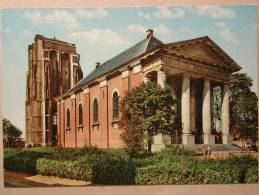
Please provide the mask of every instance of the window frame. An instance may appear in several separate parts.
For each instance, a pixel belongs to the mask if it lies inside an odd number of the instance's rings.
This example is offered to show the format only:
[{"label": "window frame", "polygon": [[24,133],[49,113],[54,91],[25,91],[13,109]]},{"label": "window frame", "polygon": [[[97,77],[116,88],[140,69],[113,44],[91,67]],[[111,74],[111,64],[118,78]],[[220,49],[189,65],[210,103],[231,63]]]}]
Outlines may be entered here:
[{"label": "window frame", "polygon": [[97,98],[94,98],[93,105],[93,122],[94,124],[98,124],[99,122],[99,103]]},{"label": "window frame", "polygon": [[81,102],[78,106],[78,125],[79,127],[83,126],[83,116],[84,118],[83,114],[84,116],[83,111],[83,106]]},{"label": "window frame", "polygon": [[119,95],[117,91],[114,91],[112,97],[112,104],[113,108],[112,106],[113,112],[112,110],[113,116],[113,120],[118,120],[119,118]]}]

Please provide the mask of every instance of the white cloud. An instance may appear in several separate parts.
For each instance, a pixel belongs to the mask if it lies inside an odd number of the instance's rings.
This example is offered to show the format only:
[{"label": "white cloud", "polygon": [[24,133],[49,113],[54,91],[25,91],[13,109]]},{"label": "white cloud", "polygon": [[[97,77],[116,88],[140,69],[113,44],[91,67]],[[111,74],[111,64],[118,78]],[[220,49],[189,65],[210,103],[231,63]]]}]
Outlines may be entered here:
[{"label": "white cloud", "polygon": [[75,17],[71,14],[64,10],[55,10],[54,12],[45,16],[45,21],[48,23],[53,23],[51,24],[60,23],[65,25],[69,25],[68,26],[73,28],[77,27],[81,26],[80,25],[77,20],[76,17]]},{"label": "white cloud", "polygon": [[139,17],[147,20],[151,20],[151,15],[150,14],[146,14],[142,12],[138,12]]},{"label": "white cloud", "polygon": [[205,6],[196,6],[195,9],[196,14],[201,15],[207,15],[214,19],[221,19],[219,18],[231,19],[235,18],[236,15],[234,11],[230,8],[223,7],[219,6],[213,6],[207,5]]},{"label": "white cloud", "polygon": [[79,31],[70,33],[69,36],[73,38],[79,39],[85,42],[89,43],[100,44],[100,45],[107,44],[113,45],[120,44],[128,44],[128,41],[126,40],[117,33],[112,31],[109,29],[92,29],[89,31]]},{"label": "white cloud", "polygon": [[12,31],[11,28],[7,26],[4,30],[4,33],[10,33]]},{"label": "white cloud", "polygon": [[107,11],[105,9],[101,8],[97,8],[93,10],[88,10],[82,9],[76,10],[76,15],[80,17],[89,18],[103,18],[109,15]]},{"label": "white cloud", "polygon": [[[165,25],[161,24],[157,26],[153,26],[152,29],[153,29],[155,34],[162,35],[166,34],[170,31],[169,30]],[[133,24],[129,24],[127,28],[129,28],[127,29],[133,32],[136,32],[145,33],[148,28],[144,26]]]},{"label": "white cloud", "polygon": [[185,11],[183,9],[179,8],[175,8],[171,9],[171,10],[164,6],[162,7],[158,7],[157,11],[149,14],[141,12],[138,12],[139,17],[147,20],[151,20],[153,18],[163,18],[168,19],[177,18],[181,18],[185,16]]},{"label": "white cloud", "polygon": [[220,21],[219,22],[215,22],[215,25],[219,28],[227,28],[226,24],[224,22]]},{"label": "white cloud", "polygon": [[26,11],[24,15],[23,14],[23,18],[31,20],[34,25],[38,25],[42,22],[43,18],[40,12],[35,10],[31,10],[33,11]]},{"label": "white cloud", "polygon": [[129,24],[128,26],[128,30],[129,30],[133,32],[138,32],[142,33],[146,32],[147,28],[143,26],[134,24]]},{"label": "white cloud", "polygon": [[156,11],[153,15],[158,18],[180,18],[184,17],[185,13],[186,12],[182,9],[178,8],[174,8],[172,11],[170,10],[166,7],[159,7],[157,13]]},{"label": "white cloud", "polygon": [[32,34],[31,30],[27,29],[24,29],[23,31],[23,35],[26,36],[32,36]]},{"label": "white cloud", "polygon": [[48,14],[44,15],[39,12],[40,11],[33,10],[32,11],[28,11],[22,16],[26,19],[31,20],[31,21],[34,25],[51,24],[55,25],[57,24],[61,24],[66,27],[71,28],[75,28],[80,26],[75,16],[64,10],[55,10],[52,12]]},{"label": "white cloud", "polygon": [[155,33],[156,33],[160,35],[167,34],[169,31],[169,29],[165,26],[162,24],[160,24],[160,25],[153,28]]},{"label": "white cloud", "polygon": [[219,30],[218,34],[219,36],[223,41],[235,44],[238,44],[239,43],[238,39],[237,39],[235,34],[232,32],[230,30],[224,22],[215,22],[215,24],[218,28]]}]

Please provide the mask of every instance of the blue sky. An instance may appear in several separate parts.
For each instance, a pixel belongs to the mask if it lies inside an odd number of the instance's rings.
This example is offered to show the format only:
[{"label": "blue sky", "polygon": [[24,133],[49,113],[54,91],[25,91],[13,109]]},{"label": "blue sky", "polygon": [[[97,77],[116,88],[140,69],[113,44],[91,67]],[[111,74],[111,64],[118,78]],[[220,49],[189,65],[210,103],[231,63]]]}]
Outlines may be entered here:
[{"label": "blue sky", "polygon": [[[27,63],[27,49],[29,44],[33,42],[35,34],[41,34],[47,37],[54,38],[54,33],[57,39],[75,43],[77,47],[77,51],[81,57],[80,63],[84,73],[84,76],[94,69],[96,61],[103,62],[139,41],[145,38],[145,30],[149,28],[154,29],[154,36],[164,42],[173,42],[207,35],[223,49],[238,63],[243,67],[243,71],[253,78],[255,84],[256,84],[257,37],[256,6],[194,6],[192,7],[163,7],[107,8],[83,9],[23,9],[3,10],[2,18],[3,52],[3,116],[10,120],[23,131],[25,130],[25,95]],[[253,88],[254,92],[256,88],[254,84]]]}]

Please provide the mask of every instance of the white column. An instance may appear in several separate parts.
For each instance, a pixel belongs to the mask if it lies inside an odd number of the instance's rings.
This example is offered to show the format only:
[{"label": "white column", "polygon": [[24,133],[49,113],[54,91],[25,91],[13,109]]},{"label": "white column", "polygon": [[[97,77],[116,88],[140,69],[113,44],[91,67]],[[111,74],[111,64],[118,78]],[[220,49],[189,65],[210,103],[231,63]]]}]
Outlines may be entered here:
[{"label": "white column", "polygon": [[146,74],[143,78],[143,82],[146,84],[149,80],[149,79]]},{"label": "white column", "polygon": [[189,76],[185,76],[183,77],[182,86],[182,95],[181,102],[182,120],[182,125],[183,123],[182,132],[182,144],[187,145],[191,145],[195,144],[195,140],[193,135],[191,134],[190,125],[190,86],[190,78]]},{"label": "white column", "polygon": [[231,144],[233,140],[232,136],[229,135],[229,86],[228,84],[224,84],[223,97],[221,113],[221,126],[223,137],[222,136],[223,142],[223,144]]},{"label": "white column", "polygon": [[[152,146],[152,150],[153,152],[157,151],[161,151],[160,150],[165,148],[167,146],[165,145],[170,145],[171,141],[171,140],[170,136],[166,135],[164,135],[161,133],[160,133],[154,136],[154,144]],[[166,83],[166,72],[163,70],[158,70],[157,73],[157,84],[161,86],[163,88],[165,87]],[[144,81],[145,83],[145,78]]]},{"label": "white column", "polygon": [[163,70],[158,70],[157,73],[157,84],[161,86],[163,89],[165,87],[166,81],[166,72]]},{"label": "white column", "polygon": [[211,133],[211,106],[210,89],[210,81],[206,79],[204,81],[203,97],[202,114],[202,123],[204,138],[204,144],[215,144],[215,135],[214,137]]}]

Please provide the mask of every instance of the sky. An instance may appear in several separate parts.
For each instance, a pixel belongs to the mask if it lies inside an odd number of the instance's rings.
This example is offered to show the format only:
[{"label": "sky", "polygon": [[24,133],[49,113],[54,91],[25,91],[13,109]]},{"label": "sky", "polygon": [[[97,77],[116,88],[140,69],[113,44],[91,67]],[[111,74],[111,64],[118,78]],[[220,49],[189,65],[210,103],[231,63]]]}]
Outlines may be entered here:
[{"label": "sky", "polygon": [[146,34],[146,29],[152,28],[154,31],[154,36],[165,43],[184,40],[204,36],[208,36],[215,42],[235,60],[239,64],[244,68],[240,71],[247,73],[254,81],[253,91],[256,91],[257,33],[256,6],[214,6],[170,7],[141,7],[119,8],[65,9],[10,9],[3,10],[2,17],[2,22],[3,50],[3,117],[7,118],[16,126],[25,132],[25,112],[26,72],[28,69],[28,45],[32,43],[36,34],[40,34],[50,38],[55,38],[76,44],[77,51],[80,55],[80,61],[81,67],[85,76],[94,69],[96,62],[103,62],[145,38]]}]

